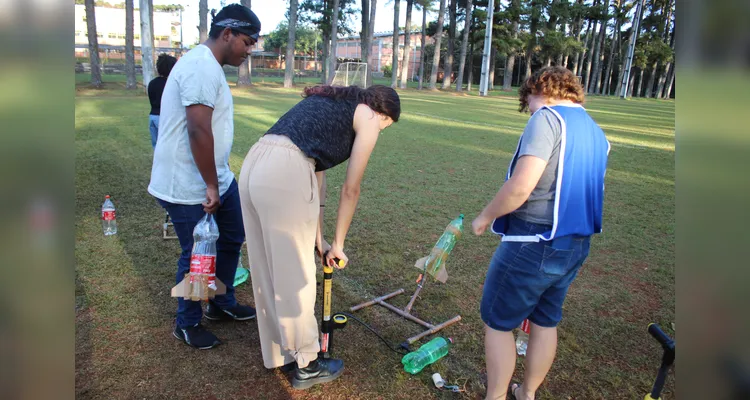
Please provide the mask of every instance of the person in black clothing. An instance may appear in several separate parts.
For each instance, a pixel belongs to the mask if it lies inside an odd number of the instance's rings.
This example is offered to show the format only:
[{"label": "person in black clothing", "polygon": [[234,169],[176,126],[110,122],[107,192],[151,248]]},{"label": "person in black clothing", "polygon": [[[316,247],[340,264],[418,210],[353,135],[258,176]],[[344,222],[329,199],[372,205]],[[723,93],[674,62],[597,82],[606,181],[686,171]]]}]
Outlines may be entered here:
[{"label": "person in black clothing", "polygon": [[[242,166],[239,182],[242,214],[246,234],[263,361],[267,369],[291,365],[295,370],[291,386],[301,389],[336,379],[343,371],[343,360],[317,358],[320,348],[317,322],[314,313],[316,294],[316,264],[313,249],[331,266],[333,257],[342,260],[345,267],[348,259],[344,251],[344,242],[358,202],[364,172],[381,131],[399,119],[401,109],[399,95],[390,87],[376,85],[368,88],[323,86],[309,87],[304,90],[304,99],[282,116],[250,150]],[[322,221],[326,195],[325,171],[348,160],[346,175],[341,190],[335,230],[332,245],[323,240]]]},{"label": "person in black clothing", "polygon": [[158,136],[158,132],[161,100],[163,91],[167,81],[168,76],[177,61],[176,58],[167,54],[160,54],[157,60],[156,66],[159,76],[151,81],[148,85],[148,95],[151,107],[149,118],[149,127],[151,138],[152,147],[155,147]]}]

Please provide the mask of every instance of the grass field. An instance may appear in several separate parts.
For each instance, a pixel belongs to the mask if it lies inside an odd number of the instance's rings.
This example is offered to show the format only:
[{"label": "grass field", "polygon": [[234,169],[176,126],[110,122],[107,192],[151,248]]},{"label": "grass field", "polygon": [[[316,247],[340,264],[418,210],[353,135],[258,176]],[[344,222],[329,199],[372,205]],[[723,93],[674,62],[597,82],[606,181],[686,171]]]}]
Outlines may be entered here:
[{"label": "grass field", "polygon": [[[293,391],[283,373],[262,367],[256,323],[204,323],[225,342],[211,351],[195,351],[171,337],[176,301],[168,296],[173,283],[179,244],[161,239],[163,211],[146,191],[150,175],[152,151],[148,131],[148,102],[144,94],[123,91],[122,80],[105,76],[106,90],[88,89],[78,78],[76,105],[76,386],[77,398],[370,399],[483,398],[486,384],[482,323],[478,312],[485,272],[499,239],[489,234],[479,237],[470,234],[470,222],[498,189],[528,116],[518,113],[515,94],[495,92],[488,98],[444,92],[401,91],[403,119],[382,134],[365,175],[360,202],[346,245],[350,266],[334,275],[334,310],[343,310],[370,298],[403,288],[409,293],[390,300],[402,308],[415,288],[414,260],[427,254],[448,222],[462,212],[466,215],[465,233],[447,263],[450,277],[445,285],[430,281],[413,309],[416,316],[435,323],[460,314],[463,320],[441,333],[456,340],[448,356],[414,377],[402,371],[399,357],[355,322],[334,337],[334,354],[346,361],[346,373],[335,382],[303,392]],[[675,316],[675,187],[674,102],[591,97],[585,105],[613,143],[606,183],[605,232],[593,238],[591,254],[566,300],[557,359],[539,393],[540,399],[641,399],[652,383],[661,358],[661,349],[646,332],[648,322],[658,322],[672,335]],[[248,149],[286,110],[300,100],[300,88],[288,90],[268,82],[235,91],[235,139],[230,165],[237,174]],[[422,329],[381,308],[371,307],[357,313],[392,343],[399,343]],[[117,205],[119,232],[114,238],[101,235],[100,206],[108,193]],[[338,193],[345,166],[330,170],[326,232],[332,232]],[[437,391],[429,377],[438,371],[447,382],[466,384],[462,395]],[[237,288],[240,301],[252,303],[250,282]],[[674,377],[671,373],[663,398],[674,399]],[[523,378],[522,358],[514,380]]]}]

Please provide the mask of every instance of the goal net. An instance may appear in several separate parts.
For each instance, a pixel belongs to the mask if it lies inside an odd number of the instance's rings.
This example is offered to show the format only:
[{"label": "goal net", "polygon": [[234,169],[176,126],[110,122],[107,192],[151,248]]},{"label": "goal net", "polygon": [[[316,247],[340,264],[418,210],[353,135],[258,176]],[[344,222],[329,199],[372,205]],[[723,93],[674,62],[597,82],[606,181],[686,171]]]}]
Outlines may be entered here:
[{"label": "goal net", "polygon": [[366,88],[367,68],[367,63],[353,62],[346,62],[338,65],[338,69],[336,70],[334,78],[331,85],[338,86],[357,86],[362,88]]}]

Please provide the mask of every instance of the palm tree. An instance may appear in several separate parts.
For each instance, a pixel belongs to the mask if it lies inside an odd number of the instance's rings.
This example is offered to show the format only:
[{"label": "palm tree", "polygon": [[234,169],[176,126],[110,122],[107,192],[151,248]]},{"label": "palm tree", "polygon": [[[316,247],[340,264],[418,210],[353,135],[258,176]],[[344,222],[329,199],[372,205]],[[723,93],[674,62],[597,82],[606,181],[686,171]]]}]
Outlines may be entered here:
[{"label": "palm tree", "polygon": [[126,62],[125,66],[126,78],[126,89],[131,90],[135,89],[137,84],[136,80],[134,48],[134,9],[133,0],[125,0],[126,27],[125,40],[125,52]]},{"label": "palm tree", "polygon": [[466,0],[466,13],[460,55],[459,66],[459,70],[456,83],[456,91],[460,93],[463,89],[463,77],[466,63],[466,59],[469,39],[469,35],[471,28],[471,24],[473,7],[472,0]]},{"label": "palm tree", "polygon": [[456,32],[456,11],[457,7],[456,0],[450,0],[451,2],[449,8],[449,30],[447,48],[444,60],[444,74],[442,86],[442,89],[448,89],[451,85],[451,77],[453,69],[454,48]]},{"label": "palm tree", "polygon": [[154,77],[154,64],[153,43],[154,45],[151,13],[152,15],[151,4],[149,0],[140,0],[141,39],[141,59],[143,82],[145,88]]},{"label": "palm tree", "polygon": [[418,83],[418,90],[422,90],[424,81],[425,46],[426,36],[426,20],[427,12],[431,5],[432,0],[417,0],[418,5],[420,5],[422,9],[423,14],[422,18],[421,37],[421,42],[420,61]]},{"label": "palm tree", "polygon": [[95,11],[94,0],[85,0],[85,8],[87,27],[87,33],[89,45],[89,49],[91,70],[91,85],[95,87],[102,87],[102,82],[98,43],[95,18]]},{"label": "palm tree", "polygon": [[394,0],[394,12],[392,48],[392,68],[391,87],[396,89],[397,85],[398,66],[399,42],[399,16],[400,0]]},{"label": "palm tree", "polygon": [[402,69],[400,87],[403,89],[407,87],[407,80],[409,76],[409,65],[411,49],[411,43],[410,39],[411,35],[411,24],[412,12],[414,0],[407,0],[407,4],[406,19],[405,23],[406,29],[404,43],[404,52],[402,62]]},{"label": "palm tree", "polygon": [[284,83],[284,88],[290,88],[293,86],[295,42],[295,37],[297,22],[298,0],[290,0],[288,29],[289,31],[286,52],[285,64],[286,64]]},{"label": "palm tree", "polygon": [[337,41],[338,31],[338,20],[339,0],[333,0],[331,19],[331,50],[329,53],[327,62],[328,64],[327,73],[328,71],[328,78],[326,83],[330,84],[333,80],[335,76],[337,57],[337,49],[338,45]]},{"label": "palm tree", "polygon": [[602,64],[602,59],[603,53],[602,48],[605,43],[607,26],[609,19],[609,0],[605,0],[603,11],[603,15],[601,17],[601,21],[599,35],[594,48],[593,63],[593,74],[590,78],[587,93],[597,93],[597,88],[600,83]]},{"label": "palm tree", "polygon": [[435,45],[433,57],[433,61],[431,70],[430,85],[430,89],[435,90],[437,89],[436,85],[440,59],[440,52],[443,29],[445,9],[446,5],[446,0],[440,0],[440,6],[437,25],[437,31],[435,35]]},{"label": "palm tree", "polygon": [[198,25],[199,33],[199,42],[202,43],[206,41],[208,36],[207,35],[207,27],[208,9],[208,5],[207,0],[199,0],[199,27]]},{"label": "palm tree", "polygon": [[[248,56],[245,60],[240,66],[238,70],[238,77],[237,86],[250,86],[252,83],[251,74],[252,68],[251,57],[253,56]],[[241,0],[241,5],[251,9],[251,0]]]},{"label": "palm tree", "polygon": [[[516,56],[516,49],[512,49],[507,55],[502,88],[503,91],[511,91],[513,72],[515,66]],[[521,12],[521,7],[520,0],[512,0],[507,9],[510,15],[510,18],[512,22],[511,27],[511,32],[510,32],[512,39],[516,40],[518,37],[518,29]]]}]

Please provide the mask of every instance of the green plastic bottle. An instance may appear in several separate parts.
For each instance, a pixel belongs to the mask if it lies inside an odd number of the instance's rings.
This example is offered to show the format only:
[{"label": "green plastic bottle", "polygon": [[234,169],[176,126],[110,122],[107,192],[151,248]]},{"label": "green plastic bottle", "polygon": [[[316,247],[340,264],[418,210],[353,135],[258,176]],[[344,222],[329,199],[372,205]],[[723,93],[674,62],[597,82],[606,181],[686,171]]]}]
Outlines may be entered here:
[{"label": "green plastic bottle", "polygon": [[441,337],[437,337],[423,345],[417,350],[409,353],[404,356],[401,361],[404,366],[404,370],[411,374],[416,374],[422,371],[427,366],[447,355],[449,347],[454,341],[450,338],[446,339]]},{"label": "green plastic bottle", "polygon": [[455,245],[458,239],[462,236],[463,230],[463,223],[464,215],[460,214],[458,217],[450,222],[427,258],[425,262],[426,271],[434,277],[444,282],[446,280],[438,278],[441,273],[441,269]]}]

